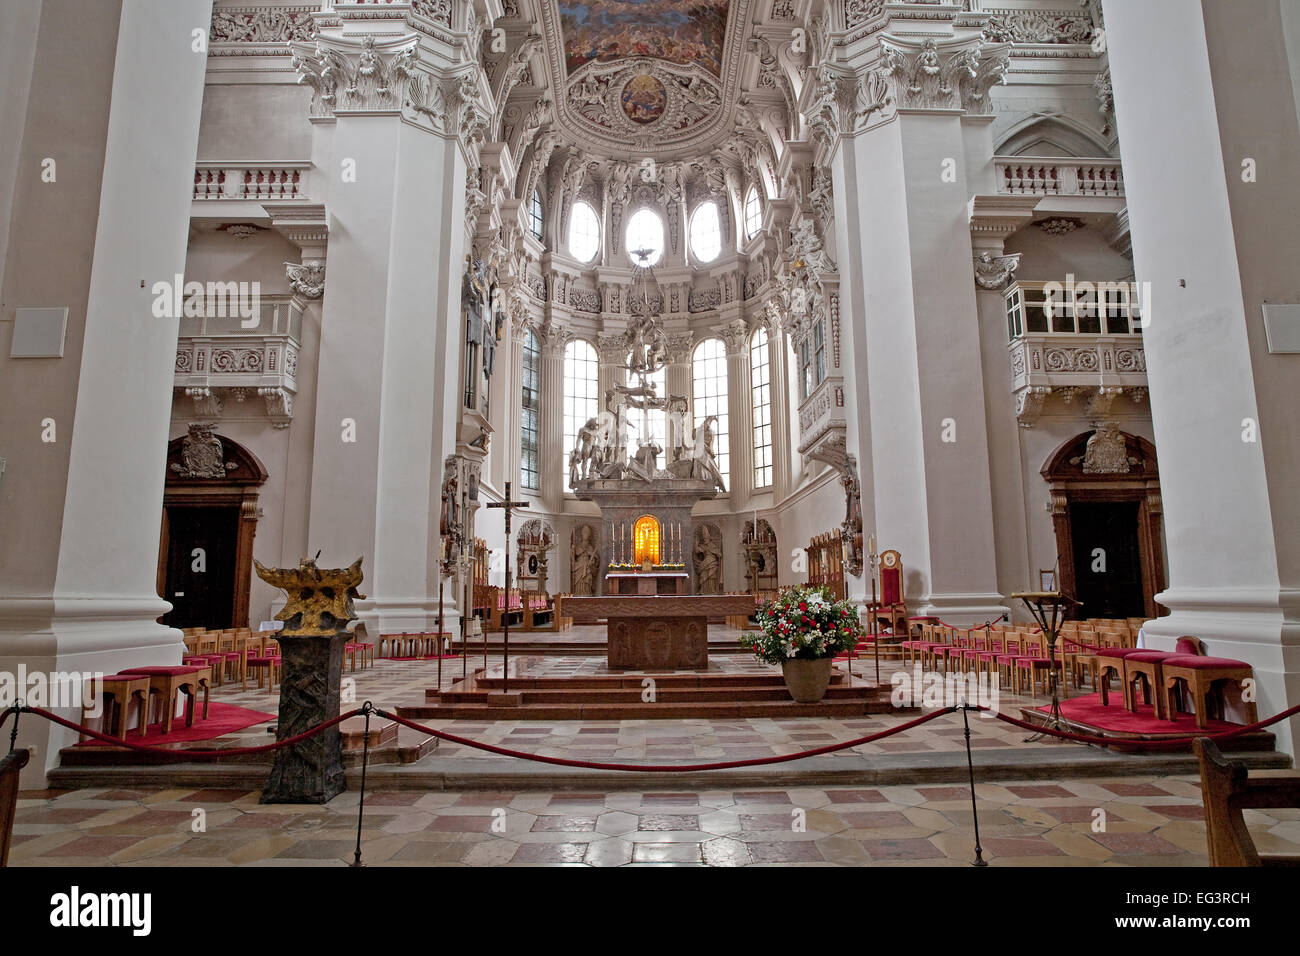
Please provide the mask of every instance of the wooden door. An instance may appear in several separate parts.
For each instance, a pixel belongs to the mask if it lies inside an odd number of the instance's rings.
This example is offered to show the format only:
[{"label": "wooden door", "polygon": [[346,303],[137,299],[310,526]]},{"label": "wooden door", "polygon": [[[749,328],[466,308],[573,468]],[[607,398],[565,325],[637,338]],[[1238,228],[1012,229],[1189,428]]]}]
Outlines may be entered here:
[{"label": "wooden door", "polygon": [[1076,598],[1082,605],[1078,611],[1079,617],[1121,618],[1145,616],[1146,612],[1142,572],[1142,559],[1139,541],[1139,501],[1101,501],[1097,502],[1073,502],[1069,505],[1075,576]]},{"label": "wooden door", "polygon": [[169,506],[167,510],[167,539],[166,582],[163,597],[173,605],[173,610],[163,618],[163,622],[173,627],[202,627],[220,629],[234,626],[234,589],[238,551],[240,511],[239,506]]}]

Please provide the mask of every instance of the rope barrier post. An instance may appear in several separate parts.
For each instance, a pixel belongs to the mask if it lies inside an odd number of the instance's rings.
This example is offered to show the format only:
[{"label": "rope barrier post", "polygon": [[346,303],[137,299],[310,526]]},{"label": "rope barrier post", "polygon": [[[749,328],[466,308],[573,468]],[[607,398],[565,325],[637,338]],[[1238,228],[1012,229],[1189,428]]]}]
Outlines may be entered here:
[{"label": "rope barrier post", "polygon": [[982,858],[982,848],[980,842],[973,767],[973,761],[971,745],[971,733],[968,716],[968,712],[971,708],[963,698],[960,708],[962,712],[966,753],[968,765],[969,786],[971,797],[975,843],[975,858],[972,862],[972,866],[983,867],[989,864]]},{"label": "rope barrier post", "polygon": [[21,713],[25,708],[24,700],[16,698],[15,705],[8,709],[13,713],[14,719],[14,723],[10,734],[9,753],[13,753],[16,748],[16,741],[18,733],[19,717]]},{"label": "rope barrier post", "polygon": [[363,757],[358,808],[357,836],[354,859],[350,866],[355,867],[363,867],[361,845],[368,757],[370,726],[370,717],[374,709],[371,701],[366,701],[361,709],[365,720],[365,724],[363,740]]}]

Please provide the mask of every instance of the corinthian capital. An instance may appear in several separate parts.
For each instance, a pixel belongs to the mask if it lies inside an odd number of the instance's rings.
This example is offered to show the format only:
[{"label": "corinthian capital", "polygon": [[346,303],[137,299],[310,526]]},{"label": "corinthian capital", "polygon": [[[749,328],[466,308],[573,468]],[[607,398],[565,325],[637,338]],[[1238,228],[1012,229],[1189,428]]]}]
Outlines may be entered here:
[{"label": "corinthian capital", "polygon": [[942,49],[934,37],[927,37],[918,44],[894,38],[881,39],[882,66],[894,80],[896,91],[895,99],[899,108],[930,110],[957,109],[962,106],[961,83],[976,77],[979,60],[978,42],[962,41],[957,46],[945,45]]},{"label": "corinthian capital", "polygon": [[722,339],[726,347],[726,353],[730,356],[744,353],[748,346],[750,333],[747,323],[744,319],[736,319],[719,327],[716,331],[717,335]]}]

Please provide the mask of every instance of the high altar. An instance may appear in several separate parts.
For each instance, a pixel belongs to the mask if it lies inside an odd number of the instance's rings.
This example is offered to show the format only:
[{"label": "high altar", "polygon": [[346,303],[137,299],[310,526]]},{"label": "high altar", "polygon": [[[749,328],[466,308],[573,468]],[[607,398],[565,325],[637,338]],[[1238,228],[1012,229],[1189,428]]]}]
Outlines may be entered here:
[{"label": "high altar", "polygon": [[[720,595],[721,544],[702,528],[699,537],[691,512],[697,501],[711,499],[725,486],[715,460],[712,419],[693,427],[684,395],[659,396],[652,376],[666,365],[667,340],[654,308],[661,301],[649,269],[638,269],[629,301],[632,314],[626,334],[626,384],[616,384],[606,392],[606,409],[581,429],[569,462],[570,484],[577,498],[595,502],[601,510],[602,597],[566,599],[565,609],[577,621],[607,620],[607,656],[610,667],[707,667],[707,618],[753,611],[753,598]],[[651,412],[662,412],[667,435],[657,436],[651,427]]]}]

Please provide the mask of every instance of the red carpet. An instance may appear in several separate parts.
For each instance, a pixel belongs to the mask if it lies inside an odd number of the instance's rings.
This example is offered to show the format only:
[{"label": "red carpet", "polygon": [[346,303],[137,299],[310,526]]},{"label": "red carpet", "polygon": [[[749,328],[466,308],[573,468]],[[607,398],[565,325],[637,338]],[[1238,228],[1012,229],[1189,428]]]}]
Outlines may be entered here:
[{"label": "red carpet", "polygon": [[[378,659],[402,662],[425,661],[433,661],[439,659],[437,655],[430,655],[419,657],[386,657]],[[462,656],[459,654],[450,654],[446,655],[442,655],[442,659],[458,659]]]},{"label": "red carpet", "polygon": [[[196,705],[194,726],[186,728],[183,715],[174,718],[171,732],[165,735],[161,734],[161,724],[156,723],[149,726],[147,735],[142,739],[137,729],[128,730],[126,739],[132,743],[158,745],[211,740],[258,724],[276,720],[276,715],[228,704],[211,702],[207,721],[200,718],[201,712],[201,702]],[[100,741],[88,739],[78,746],[111,746]]]},{"label": "red carpet", "polygon": [[[1060,708],[1064,717],[1076,723],[1111,732],[1148,736],[1214,733],[1237,729],[1241,724],[1209,718],[1204,732],[1198,729],[1194,715],[1180,713],[1177,720],[1157,719],[1152,706],[1139,703],[1136,713],[1131,713],[1124,708],[1122,694],[1117,690],[1109,694],[1110,706],[1102,706],[1099,693],[1060,700]],[[1036,708],[1041,712],[1050,712],[1050,704]]]}]

